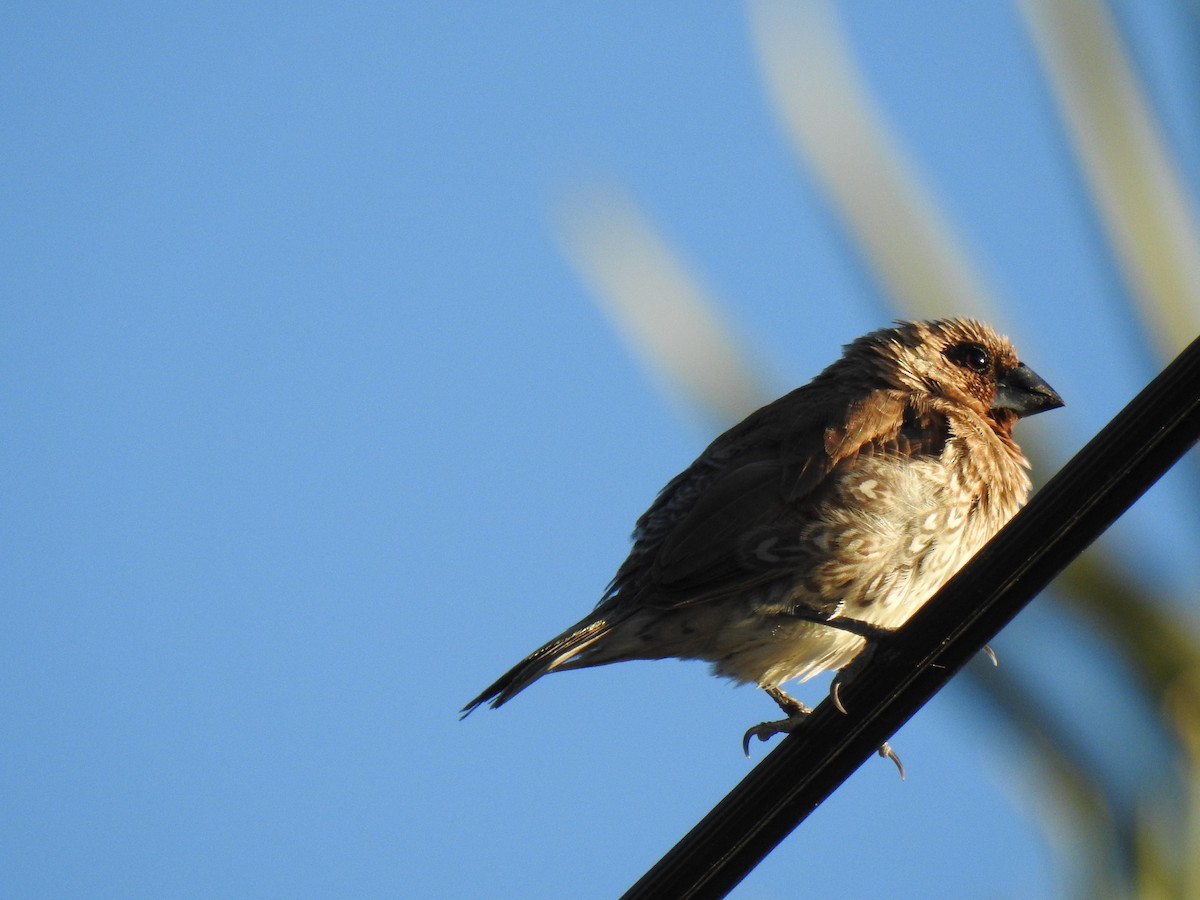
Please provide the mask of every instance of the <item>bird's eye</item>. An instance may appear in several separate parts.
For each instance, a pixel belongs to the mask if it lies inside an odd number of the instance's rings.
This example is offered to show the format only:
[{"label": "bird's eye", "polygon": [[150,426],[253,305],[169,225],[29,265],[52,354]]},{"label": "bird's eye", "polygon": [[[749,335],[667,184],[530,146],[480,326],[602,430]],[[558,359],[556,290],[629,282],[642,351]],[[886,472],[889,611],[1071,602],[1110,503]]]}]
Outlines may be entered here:
[{"label": "bird's eye", "polygon": [[951,356],[953,361],[977,373],[983,373],[989,371],[992,363],[990,355],[983,346],[973,343],[956,346]]}]

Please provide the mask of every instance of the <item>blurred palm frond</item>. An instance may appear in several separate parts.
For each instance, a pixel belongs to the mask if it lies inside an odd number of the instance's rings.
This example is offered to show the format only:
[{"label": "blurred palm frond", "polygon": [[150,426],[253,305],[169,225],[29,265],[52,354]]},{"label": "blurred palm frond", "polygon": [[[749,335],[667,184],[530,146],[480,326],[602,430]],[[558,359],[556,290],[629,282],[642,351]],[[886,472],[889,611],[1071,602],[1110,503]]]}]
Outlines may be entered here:
[{"label": "blurred palm frond", "polygon": [[1019,0],[1021,8],[1058,103],[1096,207],[1141,318],[1163,359],[1173,358],[1200,330],[1200,231],[1186,199],[1188,195],[1144,96],[1107,7],[1097,0]]},{"label": "blurred palm frond", "polygon": [[1003,326],[983,284],[946,217],[942,213],[873,101],[852,59],[832,5],[820,0],[791,4],[776,0],[755,0],[750,5],[751,31],[768,95],[774,101],[776,112],[807,170],[821,184],[879,284],[883,294],[918,318],[935,318],[949,314],[970,315]]},{"label": "blurred palm frond", "polygon": [[558,209],[556,228],[565,252],[592,288],[602,310],[648,367],[661,372],[669,386],[680,387],[691,404],[703,397],[702,405],[720,421],[738,421],[762,403],[763,381],[752,365],[747,343],[735,337],[735,330],[697,278],[623,189],[613,186],[604,191],[593,190],[572,199]]}]

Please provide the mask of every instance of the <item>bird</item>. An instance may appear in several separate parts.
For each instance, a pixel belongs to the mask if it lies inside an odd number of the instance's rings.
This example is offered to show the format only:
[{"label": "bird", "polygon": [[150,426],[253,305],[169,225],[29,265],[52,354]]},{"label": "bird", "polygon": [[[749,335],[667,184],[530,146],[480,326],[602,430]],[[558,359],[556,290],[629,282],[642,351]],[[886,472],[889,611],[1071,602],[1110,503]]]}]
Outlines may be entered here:
[{"label": "bird", "polygon": [[[695,461],[667,484],[635,525],[630,552],[591,613],[529,654],[463,707],[462,718],[485,703],[498,708],[547,673],[632,660],[674,658],[708,661],[714,675],[761,688],[781,707],[785,718],[761,723],[746,731],[742,745],[796,729],[811,710],[780,687],[786,682],[835,670],[831,692],[838,709],[844,676],[860,669],[873,640],[898,628],[1016,513],[1030,493],[1029,464],[1012,435],[1016,420],[1065,405],[1058,393],[1019,358],[1011,342],[984,322],[965,317],[900,322],[857,338],[811,382],[762,407],[712,441]],[[886,744],[880,750],[901,768],[899,760]]]}]

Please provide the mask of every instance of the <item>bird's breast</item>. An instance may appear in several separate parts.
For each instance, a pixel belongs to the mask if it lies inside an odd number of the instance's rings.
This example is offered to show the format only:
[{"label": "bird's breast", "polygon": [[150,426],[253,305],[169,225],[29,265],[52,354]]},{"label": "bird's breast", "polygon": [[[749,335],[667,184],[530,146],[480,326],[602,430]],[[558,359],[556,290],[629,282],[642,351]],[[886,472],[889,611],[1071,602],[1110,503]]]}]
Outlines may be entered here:
[{"label": "bird's breast", "polygon": [[809,565],[798,574],[795,600],[824,609],[837,609],[844,615],[889,627],[899,626],[964,564],[1011,517],[1025,497],[1001,491],[964,466],[951,454],[918,459],[887,457],[867,458],[844,474],[801,535],[801,542],[810,548]]}]

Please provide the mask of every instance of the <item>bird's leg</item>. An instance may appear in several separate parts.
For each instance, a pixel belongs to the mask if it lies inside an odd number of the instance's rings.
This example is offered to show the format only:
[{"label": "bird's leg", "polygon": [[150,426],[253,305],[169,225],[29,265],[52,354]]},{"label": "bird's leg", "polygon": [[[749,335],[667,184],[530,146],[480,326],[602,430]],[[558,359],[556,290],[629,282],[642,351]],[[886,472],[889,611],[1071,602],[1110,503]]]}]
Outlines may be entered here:
[{"label": "bird's leg", "polygon": [[895,629],[877,625],[872,623],[806,607],[798,606],[782,611],[781,615],[823,625],[857,635],[868,641],[880,641],[895,633]]},{"label": "bird's leg", "polygon": [[812,711],[802,703],[789,695],[777,686],[767,686],[762,689],[778,704],[783,711],[791,716],[803,716]]},{"label": "bird's leg", "polygon": [[749,744],[752,737],[757,737],[762,742],[777,734],[789,733],[802,723],[811,712],[809,708],[776,686],[763,686],[763,690],[777,703],[786,715],[784,719],[763,722],[747,730],[743,738],[743,748],[745,755],[749,758]]}]

